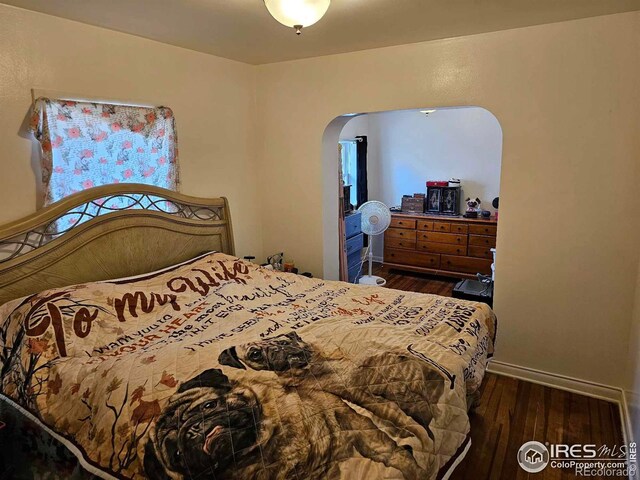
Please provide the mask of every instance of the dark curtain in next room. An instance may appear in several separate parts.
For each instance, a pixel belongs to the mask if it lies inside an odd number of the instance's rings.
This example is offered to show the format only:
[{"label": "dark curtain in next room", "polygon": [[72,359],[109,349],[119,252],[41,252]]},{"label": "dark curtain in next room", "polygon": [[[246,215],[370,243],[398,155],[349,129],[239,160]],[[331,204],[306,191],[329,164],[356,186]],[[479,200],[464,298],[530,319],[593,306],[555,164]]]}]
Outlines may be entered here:
[{"label": "dark curtain in next room", "polygon": [[[357,173],[356,177],[357,189],[357,204],[356,209],[364,203],[368,201],[367,174],[367,153],[368,147],[367,136],[357,136],[358,142],[356,142],[356,153]],[[369,238],[365,234],[364,239],[364,245],[366,248],[369,244]]]},{"label": "dark curtain in next room", "polygon": [[357,147],[357,204],[356,208],[368,201],[367,176],[367,148],[368,150],[367,136],[359,136],[355,138],[361,140],[356,143]]}]

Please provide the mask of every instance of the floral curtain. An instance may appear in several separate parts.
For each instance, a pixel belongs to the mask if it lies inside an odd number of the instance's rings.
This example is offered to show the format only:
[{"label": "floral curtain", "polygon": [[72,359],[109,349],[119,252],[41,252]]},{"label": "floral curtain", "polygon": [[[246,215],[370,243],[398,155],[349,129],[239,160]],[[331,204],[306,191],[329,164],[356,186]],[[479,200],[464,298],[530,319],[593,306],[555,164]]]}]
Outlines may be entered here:
[{"label": "floral curtain", "polygon": [[177,191],[179,183],[177,139],[173,111],[165,107],[154,108],[48,99],[40,97],[35,104],[31,126],[42,147],[42,179],[45,205],[51,204],[71,194],[92,187],[123,182],[150,184]]}]

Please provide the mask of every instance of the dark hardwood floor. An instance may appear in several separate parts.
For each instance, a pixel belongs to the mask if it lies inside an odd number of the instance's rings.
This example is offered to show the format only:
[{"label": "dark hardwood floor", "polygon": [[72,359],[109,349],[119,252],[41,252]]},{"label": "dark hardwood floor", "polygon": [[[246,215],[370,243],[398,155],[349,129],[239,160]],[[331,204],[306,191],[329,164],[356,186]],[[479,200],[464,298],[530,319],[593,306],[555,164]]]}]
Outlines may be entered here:
[{"label": "dark hardwood floor", "polygon": [[538,474],[528,474],[517,464],[517,453],[521,445],[527,441],[536,440],[542,443],[585,444],[621,446],[623,442],[618,405],[609,402],[504,376],[487,373],[481,391],[480,403],[470,415],[472,444],[467,455],[451,476],[449,480],[464,480],[495,479],[514,480],[521,479],[560,480],[577,478],[571,469],[560,470],[548,467]]},{"label": "dark hardwood floor", "polygon": [[386,287],[400,290],[434,294],[451,297],[455,284],[460,280],[443,277],[438,277],[419,273],[407,272],[392,269],[379,263],[375,263],[373,270],[373,274],[386,279],[387,281]]},{"label": "dark hardwood floor", "polygon": [[[548,467],[538,474],[529,474],[520,468],[517,462],[517,452],[523,443],[533,440],[542,442],[570,444],[585,443],[598,445],[621,446],[623,442],[619,409],[614,403],[487,372],[482,388],[479,404],[470,415],[472,444],[465,458],[451,476],[449,480],[516,480],[520,479],[559,480],[579,478],[570,470],[561,470]],[[377,263],[373,273],[387,279],[387,288],[450,296],[457,280],[389,269]]]}]

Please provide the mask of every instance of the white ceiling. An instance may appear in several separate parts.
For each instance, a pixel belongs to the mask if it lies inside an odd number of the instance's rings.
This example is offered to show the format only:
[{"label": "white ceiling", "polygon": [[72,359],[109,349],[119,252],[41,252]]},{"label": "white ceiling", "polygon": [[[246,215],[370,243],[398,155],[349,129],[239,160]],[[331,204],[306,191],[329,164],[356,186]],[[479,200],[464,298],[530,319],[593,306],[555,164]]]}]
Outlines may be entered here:
[{"label": "white ceiling", "polygon": [[361,50],[561,21],[640,9],[640,0],[333,0],[325,17],[298,37],[289,29],[279,24],[270,16],[261,0],[3,0],[4,3],[54,15],[244,62],[258,64]]}]

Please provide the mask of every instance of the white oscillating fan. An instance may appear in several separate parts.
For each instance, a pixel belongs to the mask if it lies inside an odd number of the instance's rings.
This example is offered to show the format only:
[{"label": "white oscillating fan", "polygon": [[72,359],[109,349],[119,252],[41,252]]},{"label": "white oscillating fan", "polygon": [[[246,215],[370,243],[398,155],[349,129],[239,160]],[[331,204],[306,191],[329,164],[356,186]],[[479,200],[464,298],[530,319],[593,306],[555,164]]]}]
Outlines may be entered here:
[{"label": "white oscillating fan", "polygon": [[[377,201],[368,201],[361,205],[357,211],[361,213],[361,228],[362,232],[370,237],[380,235],[389,227],[391,219],[391,214],[389,209],[384,203]],[[386,280],[380,277],[372,275],[372,264],[373,254],[371,246],[371,237],[368,246],[368,259],[369,267],[368,274],[361,277],[358,283],[363,285],[382,286],[386,284]]]}]

